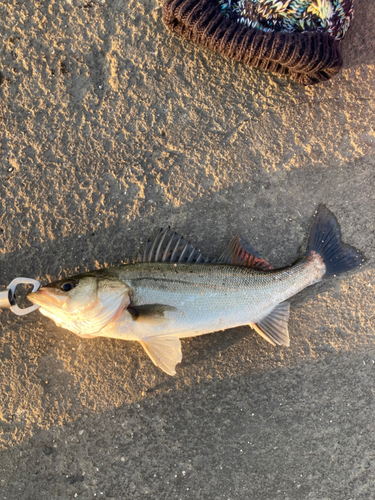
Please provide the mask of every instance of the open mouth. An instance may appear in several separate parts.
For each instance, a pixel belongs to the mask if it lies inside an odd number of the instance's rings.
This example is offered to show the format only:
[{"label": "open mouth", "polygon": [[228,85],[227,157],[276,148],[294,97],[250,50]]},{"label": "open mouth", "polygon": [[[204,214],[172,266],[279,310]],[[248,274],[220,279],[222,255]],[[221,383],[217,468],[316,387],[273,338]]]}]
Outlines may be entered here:
[{"label": "open mouth", "polygon": [[28,294],[27,298],[34,304],[47,307],[52,306],[62,307],[66,302],[68,300],[68,296],[65,294],[61,294],[54,291],[52,292],[45,288],[41,288],[37,292]]}]

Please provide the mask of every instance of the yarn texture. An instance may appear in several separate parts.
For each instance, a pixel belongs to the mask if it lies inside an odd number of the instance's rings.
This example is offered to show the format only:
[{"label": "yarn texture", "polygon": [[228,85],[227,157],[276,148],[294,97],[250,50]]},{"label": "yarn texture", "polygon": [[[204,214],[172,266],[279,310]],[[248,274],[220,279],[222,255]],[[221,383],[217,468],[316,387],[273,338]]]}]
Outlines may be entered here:
[{"label": "yarn texture", "polygon": [[342,66],[342,60],[339,48],[340,41],[346,33],[353,15],[353,7],[352,0],[238,0],[234,2],[230,0],[163,0],[163,21],[169,29],[185,38],[250,66],[288,76],[300,85],[311,85],[330,79],[338,73]]}]

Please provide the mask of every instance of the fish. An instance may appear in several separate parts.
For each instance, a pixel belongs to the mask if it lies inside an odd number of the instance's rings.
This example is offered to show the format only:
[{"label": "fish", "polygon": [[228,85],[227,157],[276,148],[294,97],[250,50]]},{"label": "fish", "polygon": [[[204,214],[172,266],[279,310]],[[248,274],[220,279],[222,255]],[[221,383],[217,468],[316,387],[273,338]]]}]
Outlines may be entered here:
[{"label": "fish", "polygon": [[51,283],[28,295],[28,299],[39,306],[40,312],[54,321],[56,325],[74,333],[82,338],[107,337],[139,342],[154,364],[170,375],[176,375],[176,365],[182,361],[181,339],[248,325],[273,346],[279,345],[288,347],[290,343],[288,328],[290,305],[287,300],[307,287],[327,278],[355,269],[363,265],[364,255],[352,246],[342,242],[340,227],[336,217],[325,205],[321,204],[314,215],[304,255],[293,265],[276,270],[241,237],[235,235],[226,250],[216,259],[209,259],[182,237],[168,229],[160,231],[153,241],[148,240],[145,248],[134,263],[87,272]]}]

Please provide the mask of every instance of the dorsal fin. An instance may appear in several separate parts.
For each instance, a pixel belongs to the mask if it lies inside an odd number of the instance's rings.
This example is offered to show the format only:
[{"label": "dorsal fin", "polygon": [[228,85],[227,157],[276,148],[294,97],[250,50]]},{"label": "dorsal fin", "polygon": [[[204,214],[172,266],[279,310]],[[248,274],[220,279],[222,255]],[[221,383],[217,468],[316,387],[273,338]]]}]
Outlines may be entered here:
[{"label": "dorsal fin", "polygon": [[194,247],[182,237],[176,233],[171,231],[169,227],[165,230],[161,229],[156,237],[153,241],[148,240],[143,253],[138,255],[138,262],[163,262],[168,263],[172,262],[181,263],[207,263],[211,262],[209,259],[202,255],[202,253]]},{"label": "dorsal fin", "polygon": [[217,262],[225,264],[236,265],[254,268],[262,270],[271,270],[274,268],[264,259],[243,239],[239,236],[234,236],[228,248],[222,253]]}]

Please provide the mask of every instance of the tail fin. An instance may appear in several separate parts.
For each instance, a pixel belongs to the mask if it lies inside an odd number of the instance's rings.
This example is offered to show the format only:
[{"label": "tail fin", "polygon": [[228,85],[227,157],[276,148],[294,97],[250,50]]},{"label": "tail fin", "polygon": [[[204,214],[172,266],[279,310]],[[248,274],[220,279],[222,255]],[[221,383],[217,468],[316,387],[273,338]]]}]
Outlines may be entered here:
[{"label": "tail fin", "polygon": [[326,267],[326,271],[324,277],[340,274],[353,269],[362,265],[364,261],[364,255],[353,247],[342,242],[340,227],[335,215],[322,203],[318,208],[313,221],[309,236],[305,255],[306,257],[313,252],[319,254],[322,258]]}]

